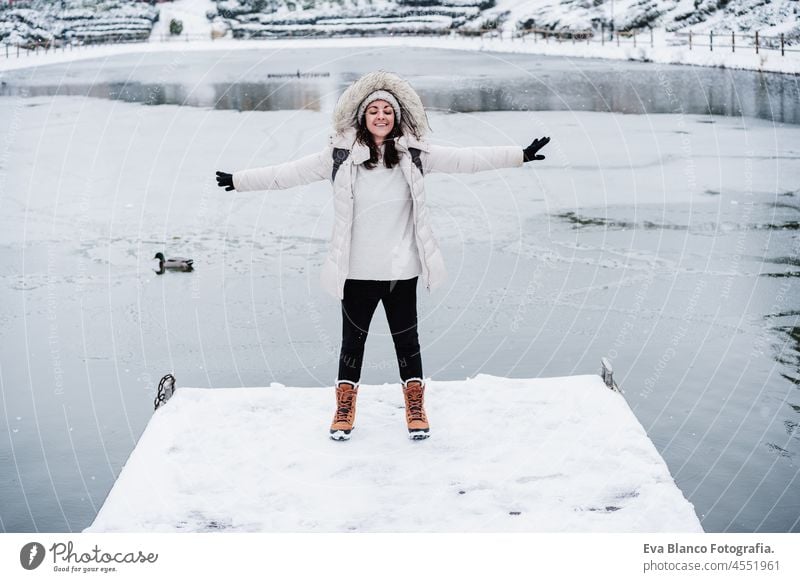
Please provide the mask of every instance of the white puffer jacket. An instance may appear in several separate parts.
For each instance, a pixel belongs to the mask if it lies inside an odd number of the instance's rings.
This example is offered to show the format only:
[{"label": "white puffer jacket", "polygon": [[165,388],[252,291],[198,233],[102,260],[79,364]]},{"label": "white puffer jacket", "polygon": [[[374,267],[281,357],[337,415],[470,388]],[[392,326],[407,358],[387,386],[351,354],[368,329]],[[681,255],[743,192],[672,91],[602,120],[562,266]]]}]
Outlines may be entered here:
[{"label": "white puffer jacket", "polygon": [[408,148],[418,148],[424,175],[435,172],[454,173],[472,173],[486,170],[520,166],[523,162],[522,148],[518,146],[476,147],[458,148],[433,145],[419,137],[427,128],[427,119],[418,96],[405,81],[393,74],[380,71],[365,75],[344,92],[334,112],[334,133],[330,138],[328,146],[320,152],[283,164],[235,172],[233,176],[234,188],[240,192],[262,190],[284,189],[317,181],[331,179],[334,148],[348,149],[351,153],[338,169],[333,183],[335,220],[329,252],[321,270],[321,284],[327,292],[341,300],[349,269],[354,201],[353,188],[357,166],[370,158],[369,147],[356,141],[355,117],[358,106],[365,97],[378,88],[389,90],[397,97],[402,110],[401,121],[413,120],[417,136],[409,131],[395,140],[401,170],[410,187],[416,239],[422,267],[422,281],[430,292],[446,279],[444,260],[430,226],[429,211],[426,205],[423,176],[414,164]]}]

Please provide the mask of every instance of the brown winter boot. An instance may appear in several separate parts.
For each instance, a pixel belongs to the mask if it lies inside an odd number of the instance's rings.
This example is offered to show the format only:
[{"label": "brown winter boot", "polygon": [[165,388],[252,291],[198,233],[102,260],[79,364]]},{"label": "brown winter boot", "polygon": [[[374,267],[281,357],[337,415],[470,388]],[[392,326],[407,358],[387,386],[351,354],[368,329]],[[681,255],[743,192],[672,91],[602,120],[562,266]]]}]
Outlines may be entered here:
[{"label": "brown winter boot", "polygon": [[336,389],[336,410],[330,430],[330,438],[334,440],[342,441],[350,439],[350,434],[353,428],[356,409],[356,399],[358,386],[348,381],[338,381]]},{"label": "brown winter boot", "polygon": [[418,379],[411,379],[406,381],[403,390],[405,400],[407,427],[408,425],[409,437],[413,440],[421,440],[430,437],[428,422],[424,408],[424,394],[425,386],[422,380]]}]

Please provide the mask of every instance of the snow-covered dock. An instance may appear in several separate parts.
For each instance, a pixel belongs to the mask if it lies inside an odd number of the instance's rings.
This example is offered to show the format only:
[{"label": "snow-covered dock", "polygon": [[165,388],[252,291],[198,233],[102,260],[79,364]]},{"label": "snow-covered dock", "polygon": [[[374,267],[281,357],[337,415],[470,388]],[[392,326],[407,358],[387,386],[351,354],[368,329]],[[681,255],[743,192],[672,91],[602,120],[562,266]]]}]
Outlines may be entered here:
[{"label": "snow-covered dock", "polygon": [[538,379],[512,379],[481,375],[464,381],[430,381],[426,402],[433,437],[425,441],[409,441],[404,423],[403,401],[399,384],[365,385],[360,388],[356,426],[350,442],[333,442],[326,437],[333,404],[333,388],[295,388],[274,384],[267,388],[203,389],[181,388],[155,412],[88,532],[197,531],[334,532],[702,532],[693,508],[675,484],[666,465],[620,393],[608,389],[599,375]]}]

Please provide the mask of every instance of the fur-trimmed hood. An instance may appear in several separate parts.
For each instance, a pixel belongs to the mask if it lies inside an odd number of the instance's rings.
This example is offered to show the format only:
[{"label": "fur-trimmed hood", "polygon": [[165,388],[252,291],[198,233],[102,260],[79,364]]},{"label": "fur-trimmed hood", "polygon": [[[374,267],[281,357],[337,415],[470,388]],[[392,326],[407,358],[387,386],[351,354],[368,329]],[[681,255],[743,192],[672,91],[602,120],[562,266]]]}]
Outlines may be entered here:
[{"label": "fur-trimmed hood", "polygon": [[373,92],[381,89],[386,90],[393,94],[399,103],[402,111],[401,118],[401,124],[404,134],[420,139],[431,131],[425,111],[419,96],[407,81],[396,74],[385,71],[379,70],[364,75],[348,87],[341,95],[334,110],[333,117],[333,129],[336,134],[345,133],[347,129],[357,127],[357,111],[362,101]]}]

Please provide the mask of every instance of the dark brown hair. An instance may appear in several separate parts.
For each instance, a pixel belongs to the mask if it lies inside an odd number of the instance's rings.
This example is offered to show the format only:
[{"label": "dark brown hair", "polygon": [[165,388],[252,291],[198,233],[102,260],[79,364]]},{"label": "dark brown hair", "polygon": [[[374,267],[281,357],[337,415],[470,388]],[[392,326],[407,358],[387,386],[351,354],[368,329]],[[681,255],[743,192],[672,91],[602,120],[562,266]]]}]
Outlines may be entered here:
[{"label": "dark brown hair", "polygon": [[[377,164],[380,158],[379,148],[376,144],[372,135],[367,128],[365,118],[365,114],[359,121],[356,132],[357,142],[368,146],[370,153],[370,159],[364,162],[364,166],[369,169],[373,169]],[[383,142],[385,146],[383,160],[385,168],[391,168],[399,162],[399,155],[396,149],[394,139],[404,134],[403,133],[399,123],[395,122],[392,129],[389,134],[385,137]]]}]

